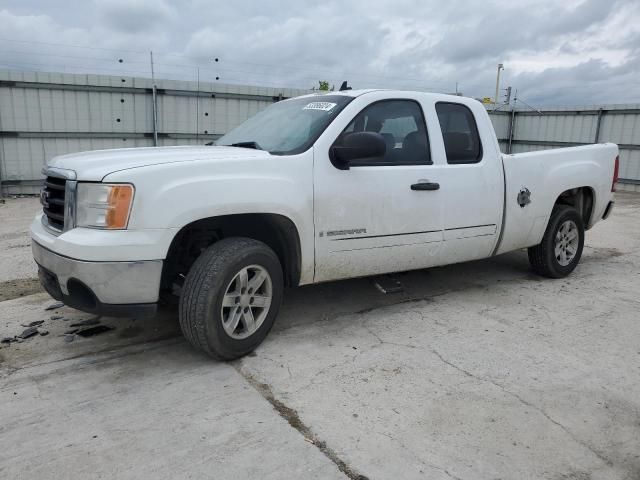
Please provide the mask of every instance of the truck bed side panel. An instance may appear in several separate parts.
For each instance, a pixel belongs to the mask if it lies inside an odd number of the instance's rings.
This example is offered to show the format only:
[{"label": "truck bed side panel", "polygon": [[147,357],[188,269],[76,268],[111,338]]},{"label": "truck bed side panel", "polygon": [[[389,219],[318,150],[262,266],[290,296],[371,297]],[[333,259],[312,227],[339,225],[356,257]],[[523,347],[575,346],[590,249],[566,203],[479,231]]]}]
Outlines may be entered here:
[{"label": "truck bed side panel", "polygon": [[[594,205],[589,223],[585,226],[589,228],[601,218],[607,205],[612,198],[611,187],[615,157],[619,154],[616,144],[600,144],[585,146],[548,150],[510,155],[503,155],[506,196],[504,227],[501,242],[496,252],[498,254],[535,245],[540,243],[556,200],[565,191],[581,187],[590,187],[594,196]],[[528,197],[531,202],[521,207],[522,200]]]}]

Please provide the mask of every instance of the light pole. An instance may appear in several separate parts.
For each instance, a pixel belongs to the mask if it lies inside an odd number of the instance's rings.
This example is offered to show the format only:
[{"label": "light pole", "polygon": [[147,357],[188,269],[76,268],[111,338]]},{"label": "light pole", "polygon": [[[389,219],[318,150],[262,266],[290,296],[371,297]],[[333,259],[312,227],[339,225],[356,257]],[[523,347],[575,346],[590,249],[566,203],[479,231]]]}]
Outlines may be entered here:
[{"label": "light pole", "polygon": [[500,74],[501,70],[504,70],[504,67],[502,63],[501,63],[497,65],[497,70],[496,87],[494,101],[494,108],[496,108],[498,103],[499,88],[500,80]]}]

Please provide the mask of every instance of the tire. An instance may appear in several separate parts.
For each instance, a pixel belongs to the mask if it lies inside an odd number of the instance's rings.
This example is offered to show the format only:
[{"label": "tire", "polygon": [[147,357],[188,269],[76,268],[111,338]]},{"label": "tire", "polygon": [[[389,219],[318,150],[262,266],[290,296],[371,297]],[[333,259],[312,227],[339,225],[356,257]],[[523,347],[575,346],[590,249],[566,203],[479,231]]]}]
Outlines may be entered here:
[{"label": "tire", "polygon": [[528,257],[533,270],[540,275],[551,278],[563,278],[572,272],[578,264],[581,257],[584,245],[585,232],[582,218],[575,208],[565,205],[556,205],[554,208],[541,243],[528,249]]},{"label": "tire", "polygon": [[[219,360],[232,360],[250,353],[264,340],[273,325],[282,301],[283,289],[283,273],[278,257],[268,246],[261,242],[247,238],[237,237],[220,240],[203,251],[191,268],[186,278],[180,299],[179,312],[180,327],[186,339],[196,348]],[[258,285],[261,277],[265,277],[254,292],[251,286]]]}]

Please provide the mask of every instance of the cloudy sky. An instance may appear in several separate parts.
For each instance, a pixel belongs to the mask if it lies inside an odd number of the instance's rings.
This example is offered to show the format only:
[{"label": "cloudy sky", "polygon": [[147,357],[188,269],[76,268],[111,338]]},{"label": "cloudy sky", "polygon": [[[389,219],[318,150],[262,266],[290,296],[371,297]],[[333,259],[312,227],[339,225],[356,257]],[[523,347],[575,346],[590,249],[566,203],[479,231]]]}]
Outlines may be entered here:
[{"label": "cloudy sky", "polygon": [[418,0],[327,0],[309,3],[298,0],[181,0],[86,0],[79,2],[47,0],[0,0],[0,68],[149,76],[148,50],[154,50],[157,77],[195,80],[198,66],[201,80],[258,85],[311,88],[322,78],[337,86],[346,78],[355,87],[380,87],[452,92],[457,88],[466,95],[478,97],[494,96],[497,63],[505,64],[502,85],[517,88],[520,97],[534,106],[640,102],[640,0],[454,0],[444,1]]}]

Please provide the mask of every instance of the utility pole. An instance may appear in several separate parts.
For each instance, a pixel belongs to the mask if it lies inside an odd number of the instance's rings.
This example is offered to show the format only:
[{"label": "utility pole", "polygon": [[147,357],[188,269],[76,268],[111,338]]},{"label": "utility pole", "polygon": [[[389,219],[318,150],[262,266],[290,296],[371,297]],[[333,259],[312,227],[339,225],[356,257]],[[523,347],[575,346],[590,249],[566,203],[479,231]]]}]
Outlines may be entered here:
[{"label": "utility pole", "polygon": [[501,70],[504,70],[504,66],[501,62],[497,67],[497,72],[496,85],[494,101],[494,109],[496,105],[497,107],[498,101],[499,92],[500,76]]},{"label": "utility pole", "polygon": [[155,81],[154,70],[153,53],[154,52],[150,51],[150,60],[152,83],[152,96],[153,118],[153,132],[154,146],[158,146],[158,140],[157,117],[157,89]]}]

